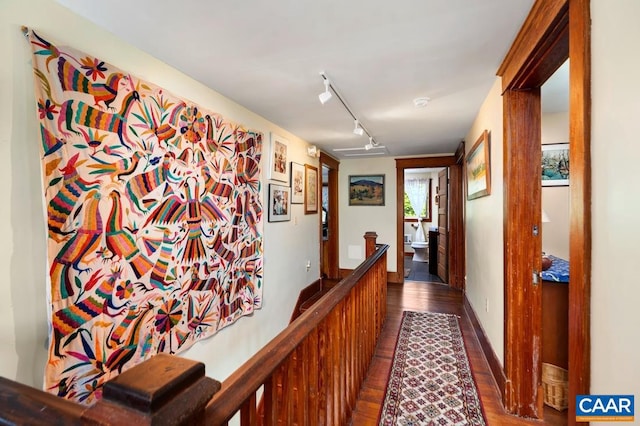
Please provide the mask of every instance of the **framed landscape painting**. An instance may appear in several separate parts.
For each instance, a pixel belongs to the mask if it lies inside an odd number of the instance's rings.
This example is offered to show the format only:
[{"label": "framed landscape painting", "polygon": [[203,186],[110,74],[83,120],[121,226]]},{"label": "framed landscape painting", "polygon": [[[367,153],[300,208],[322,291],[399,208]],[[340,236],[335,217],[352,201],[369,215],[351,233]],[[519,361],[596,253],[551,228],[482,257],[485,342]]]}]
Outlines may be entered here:
[{"label": "framed landscape painting", "polygon": [[542,145],[541,172],[542,186],[569,186],[569,143],[560,143],[558,144],[550,144]]},{"label": "framed landscape painting", "polygon": [[470,200],[489,195],[491,191],[490,166],[489,132],[485,129],[482,134],[468,153],[466,161],[467,179],[467,199]]},{"label": "framed landscape painting", "polygon": [[385,193],[385,175],[381,174],[374,175],[349,175],[349,205],[354,206],[384,206],[385,202],[384,191]]}]

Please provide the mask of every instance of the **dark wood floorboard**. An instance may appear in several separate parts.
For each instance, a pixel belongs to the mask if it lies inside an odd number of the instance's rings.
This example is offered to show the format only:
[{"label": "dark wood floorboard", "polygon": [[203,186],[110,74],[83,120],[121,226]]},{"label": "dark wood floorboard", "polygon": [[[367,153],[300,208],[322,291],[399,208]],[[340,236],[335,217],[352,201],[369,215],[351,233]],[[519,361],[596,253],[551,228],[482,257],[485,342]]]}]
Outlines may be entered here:
[{"label": "dark wood floorboard", "polygon": [[545,407],[545,421],[528,420],[510,415],[503,410],[498,390],[480,345],[476,338],[471,324],[463,309],[462,292],[450,289],[447,285],[405,281],[404,285],[390,283],[388,289],[388,305],[387,318],[374,357],[353,412],[351,424],[355,426],[377,425],[379,413],[383,402],[385,391],[403,311],[408,310],[437,312],[455,314],[461,317],[460,321],[466,348],[488,425],[566,425],[566,413],[560,413],[549,407]]}]

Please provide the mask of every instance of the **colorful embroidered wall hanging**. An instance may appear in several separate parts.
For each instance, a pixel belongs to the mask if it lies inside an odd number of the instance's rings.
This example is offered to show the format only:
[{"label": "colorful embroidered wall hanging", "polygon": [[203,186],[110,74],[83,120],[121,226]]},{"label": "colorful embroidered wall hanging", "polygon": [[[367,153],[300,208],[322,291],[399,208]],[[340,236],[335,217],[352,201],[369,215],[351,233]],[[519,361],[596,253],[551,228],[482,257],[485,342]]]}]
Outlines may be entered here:
[{"label": "colorful embroidered wall hanging", "polygon": [[66,47],[58,47],[31,31],[37,103],[42,141],[43,185],[47,212],[51,318],[49,358],[45,373],[45,388],[57,395],[89,404],[97,399],[103,382],[158,352],[176,353],[260,307],[262,288],[262,210],[260,192],[260,169],[262,134],[248,130],[152,84],[136,78],[97,58]]}]

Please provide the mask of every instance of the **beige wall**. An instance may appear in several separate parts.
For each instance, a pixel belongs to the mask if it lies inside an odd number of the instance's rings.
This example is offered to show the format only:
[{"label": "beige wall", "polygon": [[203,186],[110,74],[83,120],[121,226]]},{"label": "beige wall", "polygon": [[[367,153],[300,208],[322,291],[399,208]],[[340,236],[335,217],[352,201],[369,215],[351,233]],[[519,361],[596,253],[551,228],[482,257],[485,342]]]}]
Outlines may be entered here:
[{"label": "beige wall", "polygon": [[[396,213],[396,174],[395,159],[388,157],[383,158],[359,159],[342,160],[340,164],[339,183],[339,258],[340,268],[347,269],[355,269],[364,259],[364,234],[369,231],[374,231],[378,234],[377,242],[390,245],[387,255],[387,271],[397,272]],[[368,174],[385,174],[385,206],[348,206],[348,183],[349,175],[365,175]]]},{"label": "beige wall", "polygon": [[638,305],[640,298],[640,282],[638,278],[638,259],[640,235],[638,216],[640,209],[640,192],[638,188],[638,170],[640,122],[637,115],[640,110],[640,82],[638,75],[640,58],[635,47],[640,37],[640,26],[636,23],[640,13],[640,3],[636,0],[621,0],[611,1],[592,0],[592,169],[592,211],[593,247],[592,251],[591,336],[591,394],[636,394],[636,420],[640,413],[638,401],[640,397],[640,312]]},{"label": "beige wall", "polygon": [[504,322],[503,235],[503,141],[501,79],[496,79],[465,139],[467,154],[485,129],[490,131],[490,152],[491,192],[489,196],[466,201],[465,212],[466,246],[466,294],[499,360],[503,363],[504,345]]},{"label": "beige wall", "polygon": [[[550,219],[550,222],[542,224],[542,250],[547,253],[568,260],[569,256],[569,186],[547,187],[543,186],[541,192],[542,207]],[[568,112],[542,114],[542,144],[565,143],[569,141],[569,131]]]},{"label": "beige wall", "polygon": [[[40,176],[39,133],[33,89],[33,72],[31,66],[31,49],[20,30],[20,25],[27,25],[58,44],[66,44],[101,58],[141,78],[155,83],[176,94],[222,114],[229,119],[265,133],[267,151],[270,131],[289,138],[291,161],[317,165],[317,160],[306,155],[307,143],[144,53],[127,45],[112,35],[68,11],[53,0],[2,1],[0,3],[0,94],[0,178],[3,184],[0,190],[0,233],[3,239],[0,249],[0,375],[40,388],[47,354],[46,343],[47,334],[46,267],[44,214]],[[205,362],[208,376],[223,380],[287,325],[300,289],[319,277],[319,215],[304,215],[303,205],[293,205],[291,222],[269,224],[264,213],[264,279],[263,308],[250,317],[245,317],[212,337],[196,345],[181,355]],[[263,196],[267,189],[267,180],[262,177]],[[308,273],[305,267],[309,259],[312,266]]]}]

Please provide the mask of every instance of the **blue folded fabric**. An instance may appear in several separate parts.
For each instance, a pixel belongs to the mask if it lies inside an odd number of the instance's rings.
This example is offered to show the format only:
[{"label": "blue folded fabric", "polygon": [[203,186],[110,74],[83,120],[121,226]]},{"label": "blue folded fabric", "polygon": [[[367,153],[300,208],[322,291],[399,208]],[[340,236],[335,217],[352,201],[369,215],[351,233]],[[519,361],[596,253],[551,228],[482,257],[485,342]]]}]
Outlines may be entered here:
[{"label": "blue folded fabric", "polygon": [[556,257],[552,255],[546,255],[553,261],[551,266],[547,271],[542,271],[541,275],[543,280],[569,283],[569,261]]}]

